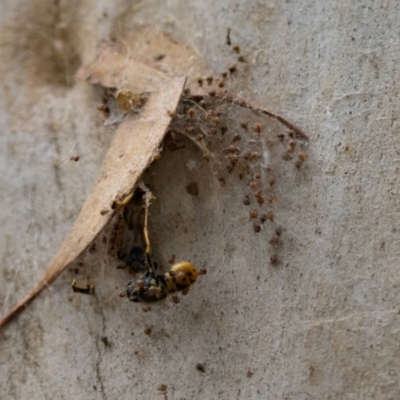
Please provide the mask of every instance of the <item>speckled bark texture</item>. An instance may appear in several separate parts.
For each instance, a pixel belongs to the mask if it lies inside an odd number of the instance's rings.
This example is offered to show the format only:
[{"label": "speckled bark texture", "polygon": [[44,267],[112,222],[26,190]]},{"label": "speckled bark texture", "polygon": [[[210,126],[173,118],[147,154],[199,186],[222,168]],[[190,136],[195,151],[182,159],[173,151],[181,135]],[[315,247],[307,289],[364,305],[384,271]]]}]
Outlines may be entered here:
[{"label": "speckled bark texture", "polygon": [[[105,230],[94,244],[15,320],[0,332],[0,398],[9,399],[263,399],[400,399],[400,372],[399,175],[400,148],[398,114],[400,71],[400,5],[394,1],[209,1],[77,1],[2,1],[0,21],[0,199],[0,307],[3,316],[38,281],[71,227],[100,172],[100,166],[112,140],[115,128],[105,125],[96,107],[102,99],[95,87],[73,79],[78,67],[95,59],[99,43],[145,22],[152,29],[163,29],[196,47],[212,70],[222,72],[235,61],[240,70],[233,84],[237,93],[288,118],[308,133],[307,160],[299,170],[294,163],[282,160],[282,146],[269,145],[268,166],[274,173],[273,195],[268,210],[273,212],[256,233],[250,211],[264,212],[252,196],[246,206],[247,184],[227,176],[224,185],[218,170],[205,161],[201,149],[188,139],[180,139],[180,146],[165,146],[162,156],[144,175],[158,200],[151,206],[150,229],[155,256],[166,269],[168,258],[187,259],[208,271],[176,305],[170,299],[147,312],[117,295],[130,277],[106,251],[111,232]],[[74,277],[96,283],[96,296],[71,294],[70,283]],[[264,134],[279,134],[279,125],[264,118]],[[229,116],[239,129],[243,116],[233,106]],[[246,63],[240,63],[232,46],[238,44]],[[231,28],[231,46],[226,45],[226,28]],[[278,229],[279,242],[272,240]]]}]

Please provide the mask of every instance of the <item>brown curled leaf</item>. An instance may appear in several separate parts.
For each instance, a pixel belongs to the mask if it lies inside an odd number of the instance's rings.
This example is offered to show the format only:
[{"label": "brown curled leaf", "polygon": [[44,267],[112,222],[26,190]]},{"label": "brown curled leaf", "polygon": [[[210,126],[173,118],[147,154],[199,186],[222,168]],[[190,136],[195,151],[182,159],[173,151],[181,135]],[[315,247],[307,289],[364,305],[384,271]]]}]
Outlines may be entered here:
[{"label": "brown curled leaf", "polygon": [[[100,54],[98,60],[78,72],[78,77],[97,82],[104,86],[123,87],[139,92],[150,87],[139,82],[147,77],[146,84],[152,83],[151,88],[152,93],[140,113],[127,115],[115,132],[115,136],[105,158],[99,180],[84,204],[80,213],[71,230],[40,280],[32,290],[4,317],[0,321],[0,328],[4,327],[11,320],[48,285],[52,283],[68,266],[89,247],[92,242],[112,218],[116,210],[111,207],[115,201],[121,201],[133,191],[141,175],[157,154],[171,120],[167,110],[175,110],[179,101],[185,82],[185,78],[172,78],[161,72],[126,58],[120,59],[114,53],[112,58],[108,50]],[[115,62],[111,66],[107,64],[113,57],[121,63]],[[140,70],[139,77],[134,74]],[[106,53],[110,58],[105,57]]]}]

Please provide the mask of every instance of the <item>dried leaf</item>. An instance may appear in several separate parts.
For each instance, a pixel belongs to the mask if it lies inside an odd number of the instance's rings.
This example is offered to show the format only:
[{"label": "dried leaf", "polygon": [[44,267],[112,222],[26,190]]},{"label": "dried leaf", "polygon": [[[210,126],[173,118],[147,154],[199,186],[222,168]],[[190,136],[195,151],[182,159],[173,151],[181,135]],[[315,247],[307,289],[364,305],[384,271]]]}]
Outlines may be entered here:
[{"label": "dried leaf", "polygon": [[175,111],[185,83],[185,78],[172,78],[163,73],[145,65],[118,55],[105,49],[96,61],[78,72],[78,77],[87,79],[93,83],[101,83],[104,87],[125,88],[137,93],[151,90],[153,92],[140,113],[127,115],[116,131],[114,139],[105,158],[100,178],[85,203],[71,231],[65,239],[56,255],[46,270],[44,275],[31,292],[12,309],[0,322],[0,328],[5,326],[15,316],[47,286],[53,282],[61,273],[64,269],[87,249],[95,238],[110,221],[116,210],[112,208],[113,202],[122,200],[132,192],[143,172],[158,154],[158,148],[162,142],[167,129],[171,121],[171,117],[166,110]]}]

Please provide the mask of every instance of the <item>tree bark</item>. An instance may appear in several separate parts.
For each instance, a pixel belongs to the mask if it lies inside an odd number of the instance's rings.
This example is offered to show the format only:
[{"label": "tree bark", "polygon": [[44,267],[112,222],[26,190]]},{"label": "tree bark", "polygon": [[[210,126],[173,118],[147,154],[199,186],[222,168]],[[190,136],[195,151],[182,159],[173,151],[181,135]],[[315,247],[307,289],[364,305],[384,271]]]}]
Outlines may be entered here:
[{"label": "tree bark", "polygon": [[[3,4],[0,25],[2,90],[0,94],[1,232],[0,302],[3,315],[37,283],[72,225],[97,178],[115,129],[105,126],[96,108],[101,98],[97,89],[73,79],[78,67],[95,59],[99,43],[141,24],[150,24],[150,30],[162,29],[196,47],[212,70],[222,73],[235,63],[239,70],[230,83],[236,93],[291,120],[308,134],[309,143],[297,144],[291,161],[284,160],[289,143],[268,142],[268,174],[261,176],[273,197],[261,205],[251,195],[247,206],[248,181],[223,175],[219,157],[207,164],[202,151],[191,141],[178,136],[182,148],[165,147],[161,158],[144,175],[158,200],[150,208],[150,231],[156,259],[167,270],[167,258],[186,259],[208,270],[177,305],[169,300],[144,313],[140,307],[117,296],[129,277],[108,254],[109,229],[102,233],[86,255],[73,264],[15,320],[0,333],[0,398],[98,398],[239,399],[399,399],[400,341],[398,250],[399,197],[397,100],[399,88],[399,4],[389,1],[288,2],[174,1],[131,2],[22,0]],[[228,110],[231,125],[239,132],[248,115],[250,129],[259,119],[266,134],[276,139],[283,128],[276,121],[232,108]],[[72,295],[69,282],[75,278],[96,282],[96,296]],[[303,166],[296,168],[298,152],[307,154]],[[263,212],[269,217],[258,224]],[[231,46],[226,44],[229,27]]]}]

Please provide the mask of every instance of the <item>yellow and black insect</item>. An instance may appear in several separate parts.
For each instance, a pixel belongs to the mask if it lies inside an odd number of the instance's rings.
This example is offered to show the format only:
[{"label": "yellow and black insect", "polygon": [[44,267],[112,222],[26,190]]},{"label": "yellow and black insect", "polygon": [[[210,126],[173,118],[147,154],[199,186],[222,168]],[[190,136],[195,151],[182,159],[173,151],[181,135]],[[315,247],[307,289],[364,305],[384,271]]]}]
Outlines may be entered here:
[{"label": "yellow and black insect", "polygon": [[169,271],[162,275],[156,275],[154,269],[152,268],[147,271],[145,275],[129,282],[126,286],[126,295],[129,301],[148,303],[154,302],[165,299],[167,295],[181,291],[187,291],[196,280],[199,274],[198,270],[192,263],[185,261],[173,265]]},{"label": "yellow and black insect", "polygon": [[187,292],[192,284],[195,282],[200,273],[198,269],[191,263],[187,261],[180,262],[172,266],[169,271],[164,274],[156,274],[157,264],[151,259],[151,248],[148,231],[148,209],[152,196],[150,192],[145,192],[144,196],[145,210],[143,236],[146,248],[137,247],[133,247],[125,258],[125,264],[134,272],[141,272],[146,271],[144,275],[128,282],[125,286],[124,293],[129,300],[135,302],[150,303],[165,299],[170,294],[178,292]]}]

